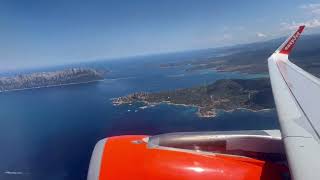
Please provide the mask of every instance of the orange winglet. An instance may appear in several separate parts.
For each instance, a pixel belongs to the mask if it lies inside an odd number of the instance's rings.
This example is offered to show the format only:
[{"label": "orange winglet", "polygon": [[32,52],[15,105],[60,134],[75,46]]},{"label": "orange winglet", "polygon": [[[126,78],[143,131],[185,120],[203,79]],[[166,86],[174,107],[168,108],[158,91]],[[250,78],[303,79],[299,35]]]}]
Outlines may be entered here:
[{"label": "orange winglet", "polygon": [[299,26],[299,27],[295,33],[291,36],[281,45],[279,49],[279,53],[284,54],[285,54],[289,55],[295,44],[298,39],[303,31],[305,27],[306,26]]}]

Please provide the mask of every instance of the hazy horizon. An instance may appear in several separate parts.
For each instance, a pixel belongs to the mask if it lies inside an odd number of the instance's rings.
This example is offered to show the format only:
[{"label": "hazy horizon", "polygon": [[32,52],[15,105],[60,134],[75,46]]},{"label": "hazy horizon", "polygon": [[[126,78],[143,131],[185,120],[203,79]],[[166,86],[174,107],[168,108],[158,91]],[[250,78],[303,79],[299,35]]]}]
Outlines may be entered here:
[{"label": "hazy horizon", "polygon": [[[161,52],[156,53],[138,54],[116,57],[110,57],[95,59],[85,60],[74,62],[68,62],[57,64],[50,64],[39,66],[30,66],[17,68],[7,69],[1,69],[1,66],[0,69],[0,73],[8,73],[17,71],[17,72],[21,71],[30,70],[40,70],[46,68],[50,68],[64,66],[75,66],[83,64],[93,63],[97,62],[114,61],[118,61],[132,59],[138,59],[148,57],[165,55],[178,54],[188,53],[192,52],[208,50],[213,50],[222,48],[230,48],[236,46],[242,46],[249,45],[255,43],[261,43],[275,40],[280,39],[284,39],[288,37],[286,36],[281,36],[276,38],[257,41],[252,42],[248,43],[241,43],[229,45],[215,47],[211,47],[198,49],[191,49],[176,51]],[[307,33],[303,36],[314,35],[320,35],[320,33],[316,32],[316,33]]]},{"label": "hazy horizon", "polygon": [[54,1],[41,1],[33,0],[29,1],[5,0],[0,2],[0,57],[1,61],[0,71],[7,71],[26,68],[43,67],[96,61],[101,60],[120,59],[137,56],[146,56],[159,54],[181,52],[213,48],[264,41],[288,35],[300,24],[306,24],[306,33],[320,33],[320,3],[311,0],[301,1],[295,0],[282,2],[286,7],[280,6],[278,1],[272,1],[255,3],[249,0],[239,2],[231,1],[218,2],[210,1],[192,1],[188,0],[180,1],[151,1],[141,0],[134,2],[105,1],[95,0],[90,2],[79,0],[64,1],[60,0]]}]

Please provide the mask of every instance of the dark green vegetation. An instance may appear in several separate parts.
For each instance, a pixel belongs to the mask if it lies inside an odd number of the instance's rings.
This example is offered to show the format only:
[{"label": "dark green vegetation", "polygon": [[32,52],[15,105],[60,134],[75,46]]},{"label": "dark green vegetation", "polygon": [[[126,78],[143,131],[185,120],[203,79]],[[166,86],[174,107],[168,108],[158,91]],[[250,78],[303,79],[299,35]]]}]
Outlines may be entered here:
[{"label": "dark green vegetation", "polygon": [[270,82],[266,77],[262,79],[227,79],[219,80],[212,84],[204,86],[195,87],[155,93],[136,93],[126,96],[114,99],[113,102],[116,105],[138,102],[143,102],[147,104],[153,104],[164,103],[199,107],[198,108],[198,114],[203,117],[211,117],[215,116],[217,110],[231,111],[240,108],[256,111],[266,109],[274,108],[274,104]]},{"label": "dark green vegetation", "polygon": [[40,72],[28,74],[23,74],[12,77],[0,77],[0,92],[3,91],[18,90],[32,88],[38,88],[42,87],[55,86],[69,84],[89,82],[91,81],[100,80],[104,78],[104,72],[89,68],[73,68],[59,71],[49,72]]},{"label": "dark green vegetation", "polygon": [[[226,71],[230,72],[235,71],[246,73],[250,73],[254,74],[259,73],[268,73],[267,64],[267,59],[281,44],[285,40],[283,37],[278,39],[256,43],[240,45],[215,49],[211,49],[215,54],[219,54],[219,57],[211,57],[209,56],[204,58],[187,60],[186,61],[174,62],[166,64],[162,64],[161,67],[182,66],[186,66],[186,71],[192,71],[206,69],[214,69],[220,71]],[[320,76],[320,35],[303,35],[297,44],[290,58],[292,61],[305,70],[314,74],[317,76]]]}]

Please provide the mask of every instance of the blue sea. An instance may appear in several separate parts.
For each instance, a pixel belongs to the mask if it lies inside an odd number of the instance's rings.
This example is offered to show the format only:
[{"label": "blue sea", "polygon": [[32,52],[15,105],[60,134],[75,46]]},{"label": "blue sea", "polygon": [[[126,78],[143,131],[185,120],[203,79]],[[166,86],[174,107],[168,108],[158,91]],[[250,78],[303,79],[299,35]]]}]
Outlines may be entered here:
[{"label": "blue sea", "polygon": [[231,78],[252,78],[261,76],[235,73],[221,73],[210,70],[191,72],[184,71],[188,65],[176,67],[164,68],[158,67],[161,63],[182,61],[197,58],[208,57],[206,53],[183,53],[179,54],[173,54],[135,57],[110,61],[102,61],[31,70],[25,70],[25,72],[34,71],[41,71],[65,68],[73,66],[85,66],[108,69],[105,81],[91,83],[57,87],[0,93],[0,179],[17,180],[55,180],[60,179],[77,180],[85,179],[91,154],[95,144],[98,140],[108,136],[128,134],[155,134],[182,131],[204,131],[227,130],[258,129],[278,129],[277,119],[275,110],[260,112],[250,112],[242,110],[226,113],[221,113],[215,118],[200,118],[196,116],[197,109],[192,107],[185,107],[162,104],[157,106],[141,109],[144,105],[140,103],[129,105],[113,106],[110,99],[116,97],[123,96],[133,92],[142,91],[154,92],[196,86],[211,83],[218,79]]}]

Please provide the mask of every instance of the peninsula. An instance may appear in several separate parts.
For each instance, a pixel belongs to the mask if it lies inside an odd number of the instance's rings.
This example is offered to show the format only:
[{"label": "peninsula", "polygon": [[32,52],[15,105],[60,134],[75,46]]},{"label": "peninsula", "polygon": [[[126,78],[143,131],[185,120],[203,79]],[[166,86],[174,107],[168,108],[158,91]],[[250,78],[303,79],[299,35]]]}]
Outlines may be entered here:
[{"label": "peninsula", "polygon": [[168,91],[152,93],[141,92],[130,94],[129,95],[113,99],[113,104],[115,105],[128,104],[138,102],[142,102],[146,104],[158,104],[163,103],[188,106],[193,106],[198,108],[198,115],[201,117],[215,117],[217,110],[231,111],[241,108],[254,111],[275,108],[270,82],[268,78],[261,78],[259,79],[227,79],[219,80],[211,84],[207,85],[182,89],[178,89],[174,91]]},{"label": "peninsula", "polygon": [[58,71],[48,72],[37,72],[29,74],[20,74],[15,76],[9,77],[0,77],[0,92],[18,90],[36,88],[56,86],[63,85],[71,84],[75,84],[89,82],[99,80],[103,80],[105,72],[89,68],[72,68]]},{"label": "peninsula", "polygon": [[[164,63],[159,65],[160,68],[164,68],[181,67],[187,72],[206,70],[211,70],[223,72],[236,72],[252,74],[268,73],[267,59],[280,45],[284,40],[286,38],[279,38],[266,41],[232,46],[205,50],[198,50],[202,53],[208,54],[205,56],[199,56],[192,58],[169,62]],[[291,56],[291,60],[299,66],[320,78],[320,66],[318,61],[320,57],[320,34],[314,34],[312,35],[307,35],[302,37]]]}]

